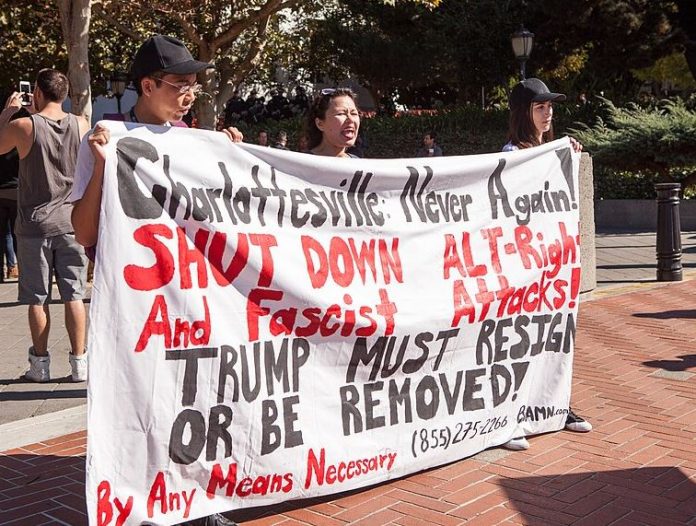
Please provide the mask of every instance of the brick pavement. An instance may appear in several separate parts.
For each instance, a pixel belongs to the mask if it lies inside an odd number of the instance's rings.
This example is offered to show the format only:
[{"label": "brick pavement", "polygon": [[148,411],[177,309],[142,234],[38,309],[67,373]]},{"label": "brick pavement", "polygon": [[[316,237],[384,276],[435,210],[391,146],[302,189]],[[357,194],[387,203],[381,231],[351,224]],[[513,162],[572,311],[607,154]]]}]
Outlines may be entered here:
[{"label": "brick pavement", "polygon": [[[696,525],[696,308],[690,308],[696,295],[696,280],[662,285],[595,300],[582,304],[577,335],[573,398],[574,409],[591,420],[596,430],[588,434],[560,432],[532,438],[529,451],[512,453],[501,449],[488,450],[474,457],[363,490],[336,496],[238,512],[231,516],[244,526],[413,525],[590,525]],[[81,432],[0,453],[0,523],[4,525],[84,525],[84,469],[85,433]]]}]

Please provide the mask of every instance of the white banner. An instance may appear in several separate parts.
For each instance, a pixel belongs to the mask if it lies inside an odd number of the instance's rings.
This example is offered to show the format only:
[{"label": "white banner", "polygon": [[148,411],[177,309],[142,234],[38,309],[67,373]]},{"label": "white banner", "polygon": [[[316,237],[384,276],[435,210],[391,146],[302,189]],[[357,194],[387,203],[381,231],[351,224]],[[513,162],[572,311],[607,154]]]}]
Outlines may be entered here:
[{"label": "white banner", "polygon": [[562,429],[568,408],[580,276],[577,179],[579,159],[566,139],[523,151],[461,157],[383,160],[330,158],[231,143],[222,133],[110,123],[112,135],[108,151],[91,308],[87,496],[90,525],[172,524],[217,512],[339,492],[384,481],[465,457],[515,437]]}]

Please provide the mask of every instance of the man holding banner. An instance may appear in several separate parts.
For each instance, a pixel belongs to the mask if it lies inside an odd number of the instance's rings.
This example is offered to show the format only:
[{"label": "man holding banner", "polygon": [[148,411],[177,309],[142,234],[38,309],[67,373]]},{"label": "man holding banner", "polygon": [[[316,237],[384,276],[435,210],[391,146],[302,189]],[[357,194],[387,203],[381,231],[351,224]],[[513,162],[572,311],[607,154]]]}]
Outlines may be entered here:
[{"label": "man holding banner", "polygon": [[[201,85],[196,83],[196,73],[215,66],[194,59],[183,43],[174,37],[155,35],[145,41],[137,51],[131,69],[131,76],[136,88],[138,99],[134,107],[125,115],[105,115],[107,119],[150,125],[186,127],[182,120],[192,106],[196,96],[201,92]],[[83,148],[76,175],[79,182],[73,189],[71,200],[76,202],[72,218],[78,241],[86,247],[93,248],[97,240],[105,158],[104,147],[110,140],[108,127],[98,124],[87,139],[91,149]],[[232,526],[236,524],[217,513],[198,520],[185,522],[191,526]],[[221,130],[235,142],[242,141],[242,134],[235,128]]]}]

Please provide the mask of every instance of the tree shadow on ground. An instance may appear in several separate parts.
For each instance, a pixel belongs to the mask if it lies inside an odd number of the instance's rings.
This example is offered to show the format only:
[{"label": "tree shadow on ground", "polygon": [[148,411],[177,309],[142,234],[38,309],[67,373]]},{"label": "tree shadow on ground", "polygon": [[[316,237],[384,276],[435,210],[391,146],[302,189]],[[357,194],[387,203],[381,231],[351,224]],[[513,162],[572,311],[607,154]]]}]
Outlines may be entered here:
[{"label": "tree shadow on ground", "polygon": [[[445,514],[451,518],[441,524],[449,523],[453,519],[479,519],[479,523],[496,524],[502,520],[496,513],[505,512],[500,507],[521,514],[524,518],[516,517],[517,522],[542,526],[583,523],[595,513],[597,525],[607,524],[623,517],[629,521],[625,524],[661,524],[666,525],[689,524],[696,513],[696,483],[677,467],[644,467],[634,469],[529,477],[507,477],[499,476],[491,483],[501,488],[506,496],[500,496],[498,505],[489,504],[489,509],[483,507],[478,511],[469,511],[473,507],[456,508]],[[319,498],[290,501],[277,505],[225,513],[229,517],[241,524],[247,521],[272,518],[291,511],[324,504],[371,489],[364,488],[359,490]],[[472,484],[470,502],[487,496],[478,493],[478,485]],[[486,522],[483,516],[491,510],[490,522]],[[369,524],[364,516],[359,524]],[[608,520],[609,512],[617,517]],[[468,484],[462,479],[462,489]],[[458,494],[461,500],[461,489]]]},{"label": "tree shadow on ground", "polygon": [[0,455],[0,477],[2,488],[0,495],[0,523],[16,525],[33,524],[69,524],[73,526],[88,526],[85,501],[85,456],[66,456],[13,453],[18,450],[11,450],[12,454]]},{"label": "tree shadow on ground", "polygon": [[499,478],[499,483],[504,489],[510,501],[510,506],[523,515],[522,523],[539,525],[564,524],[609,524],[618,521],[623,524],[660,524],[665,525],[692,524],[696,513],[696,483],[679,467],[665,466],[544,476],[511,478]]},{"label": "tree shadow on ground", "polygon": [[86,389],[74,389],[72,390],[44,391],[33,390],[35,391],[9,392],[4,392],[0,393],[0,402],[7,401],[21,401],[42,400],[65,399],[86,399],[87,395]]},{"label": "tree shadow on ground", "polygon": [[663,319],[696,319],[696,309],[684,309],[682,310],[675,310],[665,311],[650,313],[635,313],[631,315],[638,318]]},{"label": "tree shadow on ground", "polygon": [[[663,525],[692,524],[696,513],[696,483],[678,467],[666,466],[555,475],[514,477],[495,475],[488,486],[498,486],[499,492],[483,494],[479,485],[462,478],[462,488],[456,491],[459,502],[491,501],[484,507],[452,505],[451,501],[441,501],[453,509],[440,513],[445,524],[455,521],[484,520],[491,513],[489,525],[497,523],[493,514],[515,515],[518,523],[539,525],[592,523],[599,525],[621,520],[626,524],[659,524]],[[37,524],[52,520],[75,526],[87,525],[85,498],[85,456],[65,456],[18,453],[14,450],[0,456],[0,471],[3,480],[0,502],[4,522]],[[268,506],[230,512],[224,514],[241,525],[248,521],[265,519],[269,524],[289,520],[281,515],[294,510],[315,507],[335,501],[335,505],[310,512],[311,516],[319,517],[341,512],[348,508],[339,499],[371,490],[370,487],[318,498],[295,500]],[[407,500],[396,494],[390,499],[383,499],[388,493],[371,496],[380,509],[398,511]],[[368,524],[369,516],[353,521],[342,519],[345,524],[357,523]],[[408,491],[399,485],[393,488],[398,492]],[[468,485],[472,495],[463,497]]]},{"label": "tree shadow on ground", "polygon": [[684,371],[691,368],[696,368],[696,354],[687,355],[677,356],[675,360],[657,360],[642,362],[646,366],[675,372]]},{"label": "tree shadow on ground", "polygon": [[[26,306],[26,305],[17,301],[12,301],[10,302],[0,302],[0,309],[5,308],[10,308],[15,307]],[[62,301],[58,299],[52,299],[47,305],[62,305]],[[90,303],[90,299],[82,299],[86,307],[88,307]]]},{"label": "tree shadow on ground", "polygon": [[[86,399],[87,396],[86,383],[78,383],[72,382],[72,376],[68,375],[60,378],[53,378],[50,382],[42,383],[37,383],[26,379],[22,377],[10,379],[0,379],[0,387],[5,386],[26,385],[34,387],[34,389],[28,390],[16,390],[4,389],[0,390],[0,402],[7,401],[22,401],[37,400],[60,399],[75,399],[79,398]],[[73,389],[64,388],[56,389],[56,384],[63,385],[68,384],[76,387]]]}]

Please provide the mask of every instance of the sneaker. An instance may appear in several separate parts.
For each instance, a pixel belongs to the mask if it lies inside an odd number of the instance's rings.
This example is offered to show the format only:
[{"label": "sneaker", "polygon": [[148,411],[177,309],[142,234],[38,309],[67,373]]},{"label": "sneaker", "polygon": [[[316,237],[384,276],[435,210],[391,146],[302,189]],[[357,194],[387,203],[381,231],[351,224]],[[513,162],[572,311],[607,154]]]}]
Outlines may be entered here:
[{"label": "sneaker", "polygon": [[503,448],[514,451],[520,451],[529,449],[530,445],[527,439],[523,437],[516,437],[501,445]]},{"label": "sneaker", "polygon": [[19,273],[17,265],[13,265],[15,266],[8,266],[7,269],[6,277],[9,279],[16,279],[19,277]]},{"label": "sneaker", "polygon": [[35,356],[33,346],[29,348],[28,354],[28,358],[30,366],[29,370],[24,375],[25,378],[34,382],[44,383],[50,381],[50,374],[49,370],[50,366],[50,355],[42,356]]},{"label": "sneaker", "polygon": [[72,352],[69,355],[69,360],[71,367],[72,382],[83,382],[87,380],[87,354],[86,352],[79,356],[73,355]]},{"label": "sneaker", "polygon": [[589,432],[593,429],[592,425],[584,419],[573,412],[570,407],[567,416],[565,425],[565,429],[570,431],[582,433]]}]

